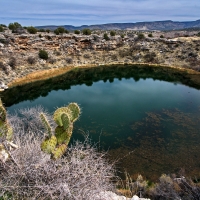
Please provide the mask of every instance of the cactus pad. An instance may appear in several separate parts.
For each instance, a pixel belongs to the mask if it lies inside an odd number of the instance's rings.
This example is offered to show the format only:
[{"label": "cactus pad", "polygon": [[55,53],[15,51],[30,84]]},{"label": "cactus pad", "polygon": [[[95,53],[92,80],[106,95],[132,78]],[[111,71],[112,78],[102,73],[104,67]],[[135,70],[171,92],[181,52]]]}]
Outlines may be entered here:
[{"label": "cactus pad", "polygon": [[49,138],[52,136],[52,131],[49,123],[44,113],[41,113],[40,116],[41,119],[43,124],[44,124],[45,127],[47,131]]},{"label": "cactus pad", "polygon": [[65,107],[60,107],[62,108],[59,108],[55,111],[53,116],[54,120],[58,126],[63,126],[63,125],[61,117],[63,113],[68,113],[69,118],[71,119],[71,110],[69,108]]},{"label": "cactus pad", "polygon": [[1,102],[0,107],[0,120],[4,122],[6,121],[6,111]]},{"label": "cactus pad", "polygon": [[68,145],[69,142],[72,134],[73,127],[72,123],[69,128],[66,130],[63,129],[63,127],[56,127],[55,131],[55,135],[57,139],[57,143],[60,144],[64,143]]},{"label": "cactus pad", "polygon": [[51,138],[47,138],[41,143],[41,147],[42,151],[47,152],[45,153],[50,153],[55,149],[57,142],[57,138],[55,136],[51,136]]},{"label": "cactus pad", "polygon": [[57,159],[61,157],[65,152],[67,148],[67,145],[66,144],[62,144],[60,145],[52,151],[52,155],[53,159]]},{"label": "cactus pad", "polygon": [[77,103],[70,103],[67,107],[70,109],[72,114],[71,121],[74,122],[79,118],[81,112],[80,108]]}]

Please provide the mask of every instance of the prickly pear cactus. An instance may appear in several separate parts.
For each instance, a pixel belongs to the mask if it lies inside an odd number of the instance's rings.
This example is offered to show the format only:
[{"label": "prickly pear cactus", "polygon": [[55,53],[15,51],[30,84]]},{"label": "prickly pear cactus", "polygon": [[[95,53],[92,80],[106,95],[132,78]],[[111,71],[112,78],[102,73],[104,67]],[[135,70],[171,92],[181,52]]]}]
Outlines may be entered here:
[{"label": "prickly pear cactus", "polygon": [[42,121],[48,133],[48,135],[42,143],[41,145],[41,149],[45,152],[51,154],[51,155],[53,159],[57,159],[61,157],[65,152],[69,143],[72,134],[73,128],[73,122],[74,122],[79,118],[81,110],[80,109],[77,103],[71,103],[66,107],[62,107],[57,109],[54,113],[53,118],[57,125],[59,125],[55,128],[55,132],[53,136],[52,133],[51,128],[46,117],[42,112],[40,116]]},{"label": "prickly pear cactus", "polygon": [[66,152],[67,146],[66,144],[62,144],[60,145],[53,150],[52,153],[52,158],[54,159],[58,159],[59,158]]},{"label": "prickly pear cactus", "polygon": [[4,107],[2,102],[0,98],[0,137],[2,136],[6,137],[7,140],[11,141],[13,136],[13,132],[12,128],[9,124],[7,119],[7,115],[6,110]]},{"label": "prickly pear cactus", "polygon": [[79,118],[81,112],[80,108],[77,103],[71,103],[67,106],[71,111],[71,121],[74,122]]},{"label": "prickly pear cactus", "polygon": [[42,150],[43,151],[50,154],[56,147],[57,142],[57,138],[55,136],[51,136],[49,139],[48,137],[46,138],[45,139],[41,144],[41,148]]},{"label": "prickly pear cactus", "polygon": [[53,136],[52,135],[52,131],[49,123],[44,113],[41,113],[40,116],[41,119],[43,124],[47,131],[49,137]]},{"label": "prickly pear cactus", "polygon": [[[9,124],[7,119],[7,115],[5,107],[4,107],[2,102],[0,98],[0,137],[2,137],[8,141],[11,141],[13,137],[13,132],[12,128]],[[9,153],[8,152],[5,148],[4,144],[2,143],[0,143],[0,159],[2,162],[6,162],[9,157]]]}]

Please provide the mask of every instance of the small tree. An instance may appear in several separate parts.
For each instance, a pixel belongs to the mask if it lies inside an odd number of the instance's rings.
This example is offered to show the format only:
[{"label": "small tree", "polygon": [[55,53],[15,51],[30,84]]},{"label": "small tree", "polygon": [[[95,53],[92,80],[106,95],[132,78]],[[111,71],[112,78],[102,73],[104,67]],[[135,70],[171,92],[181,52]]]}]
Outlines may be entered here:
[{"label": "small tree", "polygon": [[143,33],[139,33],[138,35],[138,39],[140,39],[141,40],[145,38],[144,34]]},{"label": "small tree", "polygon": [[149,35],[148,33],[148,37],[153,37],[152,33],[150,33]]},{"label": "small tree", "polygon": [[107,41],[110,39],[107,34],[108,33],[104,33],[104,39]]},{"label": "small tree", "polygon": [[40,50],[39,53],[39,58],[46,60],[48,59],[48,52],[44,50]]},{"label": "small tree", "polygon": [[59,30],[57,29],[55,29],[54,32],[56,35],[59,35]]},{"label": "small tree", "polygon": [[75,30],[74,33],[76,34],[80,34],[80,31],[79,30]]},{"label": "small tree", "polygon": [[36,34],[37,33],[37,29],[35,27],[31,26],[29,27],[27,27],[27,31],[31,34]]},{"label": "small tree", "polygon": [[21,24],[17,23],[19,22],[13,22],[15,23],[10,23],[8,27],[10,30],[14,31],[18,29],[18,28],[22,28]]},{"label": "small tree", "polygon": [[111,36],[115,36],[116,34],[116,32],[112,30],[111,32],[110,30],[110,34]]},{"label": "small tree", "polygon": [[83,29],[82,32],[84,35],[91,35],[91,30],[89,29]]},{"label": "small tree", "polygon": [[3,32],[4,30],[4,29],[0,24],[0,32]]},{"label": "small tree", "polygon": [[59,27],[57,28],[59,32],[60,33],[62,34],[65,33],[65,28],[63,27]]},{"label": "small tree", "polygon": [[4,24],[0,24],[0,26],[4,27],[8,27]]}]

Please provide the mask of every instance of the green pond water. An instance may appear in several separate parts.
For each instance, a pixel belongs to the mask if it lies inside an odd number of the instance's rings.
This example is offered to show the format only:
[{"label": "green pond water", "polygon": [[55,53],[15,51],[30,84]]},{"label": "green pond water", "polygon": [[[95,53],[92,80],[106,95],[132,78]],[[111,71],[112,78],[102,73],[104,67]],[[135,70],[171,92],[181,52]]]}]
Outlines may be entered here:
[{"label": "green pond water", "polygon": [[2,99],[5,103],[8,111],[12,113],[17,109],[41,105],[52,113],[55,109],[71,102],[77,102],[83,110],[80,118],[75,124],[72,141],[77,139],[83,140],[83,133],[88,133],[93,142],[100,142],[101,149],[108,150],[108,155],[110,160],[118,160],[116,164],[118,171],[124,172],[125,170],[135,178],[139,173],[150,179],[155,180],[163,173],[178,173],[181,169],[186,171],[186,174],[193,177],[200,177],[200,90],[192,87],[190,82],[184,83],[186,78],[179,74],[169,71],[161,73],[159,69],[139,68],[130,68],[120,67],[116,69],[99,69],[86,70],[82,72],[78,70],[68,74],[50,80],[12,89],[2,94]]}]

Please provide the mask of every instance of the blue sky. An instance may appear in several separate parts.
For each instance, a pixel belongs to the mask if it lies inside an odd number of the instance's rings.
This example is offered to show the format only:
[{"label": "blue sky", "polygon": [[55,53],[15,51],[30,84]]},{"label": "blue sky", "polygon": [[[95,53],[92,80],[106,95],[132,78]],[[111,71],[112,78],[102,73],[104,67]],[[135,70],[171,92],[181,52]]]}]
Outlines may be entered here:
[{"label": "blue sky", "polygon": [[0,0],[0,23],[8,25],[9,23],[17,21],[24,26],[51,25],[73,25],[77,26],[82,25],[89,25],[93,24],[134,22],[151,21],[173,20],[174,21],[192,21],[200,19],[200,0],[126,0],[63,0]]}]

